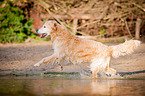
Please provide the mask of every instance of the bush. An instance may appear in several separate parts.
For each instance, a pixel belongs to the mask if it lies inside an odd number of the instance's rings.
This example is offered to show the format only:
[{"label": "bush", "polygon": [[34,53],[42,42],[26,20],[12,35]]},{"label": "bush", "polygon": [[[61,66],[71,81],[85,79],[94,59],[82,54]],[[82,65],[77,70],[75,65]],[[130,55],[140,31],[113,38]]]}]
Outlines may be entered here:
[{"label": "bush", "polygon": [[34,27],[32,26],[33,20],[31,19],[27,19],[29,20],[25,19],[25,17],[24,13],[17,5],[16,7],[16,2],[13,2],[9,0],[4,0],[6,1],[0,1],[0,14],[1,12],[0,17],[0,43],[14,43],[14,42],[18,43],[22,43],[28,36],[33,36],[34,38],[34,34],[31,31],[31,29]]}]

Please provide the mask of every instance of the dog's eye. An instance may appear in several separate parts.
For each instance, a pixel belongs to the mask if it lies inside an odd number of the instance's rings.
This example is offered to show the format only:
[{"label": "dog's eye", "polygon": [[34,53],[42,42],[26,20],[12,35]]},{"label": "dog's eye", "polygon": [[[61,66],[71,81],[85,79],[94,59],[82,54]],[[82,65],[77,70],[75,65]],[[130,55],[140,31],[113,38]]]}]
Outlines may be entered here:
[{"label": "dog's eye", "polygon": [[46,28],[46,26],[43,27]]}]

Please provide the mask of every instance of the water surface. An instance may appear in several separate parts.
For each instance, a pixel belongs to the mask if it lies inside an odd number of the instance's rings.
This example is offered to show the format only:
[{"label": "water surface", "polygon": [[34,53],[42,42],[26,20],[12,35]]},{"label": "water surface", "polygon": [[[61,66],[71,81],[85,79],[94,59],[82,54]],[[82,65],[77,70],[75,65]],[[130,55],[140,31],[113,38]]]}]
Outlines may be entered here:
[{"label": "water surface", "polygon": [[131,96],[145,96],[145,80],[128,80],[102,79],[82,79],[64,78],[43,78],[35,79],[29,78],[17,79],[13,78],[9,79],[3,79],[5,78],[1,79],[0,80],[0,96],[46,96],[59,95],[63,96],[65,95],[70,96],[74,95],[89,96],[108,95]]}]

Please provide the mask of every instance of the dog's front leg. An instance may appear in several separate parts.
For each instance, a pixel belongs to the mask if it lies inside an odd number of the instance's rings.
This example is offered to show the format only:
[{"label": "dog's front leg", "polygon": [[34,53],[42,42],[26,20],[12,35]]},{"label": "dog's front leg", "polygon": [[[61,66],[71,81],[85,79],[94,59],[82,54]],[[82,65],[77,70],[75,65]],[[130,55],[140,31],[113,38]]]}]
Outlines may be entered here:
[{"label": "dog's front leg", "polygon": [[57,58],[55,54],[52,55],[48,57],[43,58],[42,60],[35,64],[33,65],[36,67],[40,66],[42,63],[47,63],[45,62],[49,63],[55,59],[56,58]]},{"label": "dog's front leg", "polygon": [[92,78],[97,78],[98,70],[97,69],[93,71],[92,72]]}]

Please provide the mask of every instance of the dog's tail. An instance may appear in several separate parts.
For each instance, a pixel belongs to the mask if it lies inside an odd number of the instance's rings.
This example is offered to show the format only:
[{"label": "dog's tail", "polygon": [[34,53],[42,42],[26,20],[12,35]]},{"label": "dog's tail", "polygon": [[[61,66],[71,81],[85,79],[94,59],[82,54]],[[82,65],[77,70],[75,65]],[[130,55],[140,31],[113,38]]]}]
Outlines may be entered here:
[{"label": "dog's tail", "polygon": [[135,49],[137,49],[141,42],[137,40],[128,40],[130,41],[126,41],[122,44],[121,44],[114,46],[109,46],[111,50],[112,54],[113,57],[116,58],[120,56],[123,56],[127,54],[131,54]]}]

